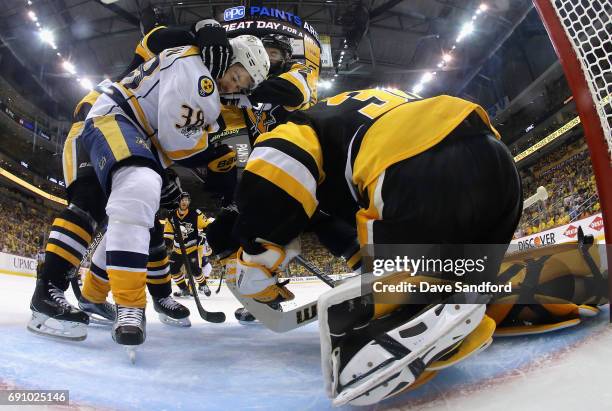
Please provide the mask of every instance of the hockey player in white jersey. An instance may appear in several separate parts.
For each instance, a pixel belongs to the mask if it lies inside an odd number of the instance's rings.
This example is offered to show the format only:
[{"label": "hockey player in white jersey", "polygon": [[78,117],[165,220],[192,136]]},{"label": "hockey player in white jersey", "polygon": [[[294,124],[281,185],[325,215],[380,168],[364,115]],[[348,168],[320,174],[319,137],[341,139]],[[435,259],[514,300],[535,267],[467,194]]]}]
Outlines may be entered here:
[{"label": "hockey player in white jersey", "polygon": [[[192,46],[170,48],[145,63],[122,80],[104,87],[80,128],[72,130],[64,167],[66,183],[74,182],[81,164],[91,164],[104,195],[98,202],[104,204],[108,222],[105,242],[106,268],[112,293],[117,306],[117,317],[112,332],[113,340],[124,345],[138,345],[145,341],[145,287],[150,229],[159,206],[162,182],[161,171],[175,162],[187,167],[201,166],[209,161],[208,133],[215,129],[215,122],[220,112],[219,93],[233,93],[254,88],[267,76],[269,60],[261,41],[252,36],[240,36],[231,40],[233,54],[230,66],[223,77],[215,81],[203,62],[199,48]],[[85,339],[87,316],[66,302],[62,288],[55,285],[53,276],[62,277],[67,273],[57,271],[38,282],[31,304],[33,316],[27,328],[31,331],[71,339]],[[81,218],[83,224],[62,220],[54,224],[56,241],[51,251],[74,264],[90,242],[93,229],[86,216],[91,210],[79,210],[75,214],[75,221]],[[62,329],[52,329],[45,323],[50,317],[60,321]]]}]

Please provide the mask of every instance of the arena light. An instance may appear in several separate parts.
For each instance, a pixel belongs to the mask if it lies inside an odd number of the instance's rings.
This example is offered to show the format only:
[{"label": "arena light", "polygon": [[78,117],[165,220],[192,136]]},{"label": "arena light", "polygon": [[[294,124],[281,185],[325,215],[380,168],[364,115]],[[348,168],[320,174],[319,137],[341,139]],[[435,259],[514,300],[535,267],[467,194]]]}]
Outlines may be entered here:
[{"label": "arena light", "polygon": [[478,11],[483,12],[487,11],[488,9],[488,5],[485,3],[483,3],[479,5]]},{"label": "arena light", "polygon": [[63,68],[71,74],[76,74],[76,69],[74,65],[70,62],[66,60],[64,60],[62,64]]},{"label": "arena light", "polygon": [[458,43],[464,38],[469,35],[474,31],[474,25],[472,21],[463,24],[461,28],[457,38],[456,41]]},{"label": "arena light", "polygon": [[28,16],[32,21],[37,22],[38,20],[38,19],[34,11],[31,10],[27,12]]},{"label": "arena light", "polygon": [[82,87],[87,90],[92,90],[93,88],[93,84],[90,80],[86,78],[81,78],[83,79],[79,79],[79,82]]},{"label": "arena light", "polygon": [[422,76],[420,84],[424,84],[432,80],[434,77],[436,73],[437,72],[427,72]]},{"label": "arena light", "polygon": [[446,63],[450,62],[452,60],[452,56],[450,54],[446,53],[445,52],[442,56],[442,60]]},{"label": "arena light", "polygon": [[332,82],[327,80],[322,80],[318,82],[319,87],[324,90],[330,89],[332,86]]},{"label": "arena light", "polygon": [[414,94],[418,94],[424,89],[424,85],[420,83],[413,87],[412,91]]},{"label": "arena light", "polygon": [[43,42],[53,46],[55,45],[55,40],[53,32],[47,29],[42,29],[39,33],[40,38]]}]

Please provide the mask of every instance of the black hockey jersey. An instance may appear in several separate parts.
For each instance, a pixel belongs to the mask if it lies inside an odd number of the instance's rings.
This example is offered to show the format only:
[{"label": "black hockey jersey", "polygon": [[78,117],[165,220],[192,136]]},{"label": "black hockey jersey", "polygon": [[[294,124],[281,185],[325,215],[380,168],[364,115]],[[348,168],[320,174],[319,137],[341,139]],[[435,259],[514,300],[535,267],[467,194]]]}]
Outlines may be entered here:
[{"label": "black hockey jersey", "polygon": [[181,213],[178,209],[170,215],[166,221],[164,229],[164,238],[173,240],[173,251],[181,255],[180,245],[176,236],[181,234],[177,233],[173,230],[173,226],[169,219],[173,219],[174,223],[184,227],[183,234],[184,232],[184,241],[187,254],[197,251],[200,238],[200,232],[206,228],[211,221],[198,209],[188,209],[186,213]]},{"label": "black hockey jersey", "polygon": [[[290,241],[307,223],[319,207],[330,214],[348,221],[355,221],[355,214],[360,208],[367,209],[372,193],[373,182],[391,165],[424,152],[439,143],[469,116],[473,113],[499,138],[499,134],[491,125],[485,110],[477,104],[458,98],[444,95],[425,99],[396,90],[369,89],[342,93],[324,100],[307,110],[295,112],[286,123],[260,136],[256,141],[242,177],[237,196],[237,202],[241,214],[253,227],[240,226],[241,231],[250,231],[258,236],[279,242]],[[280,219],[285,222],[282,229],[272,223]],[[275,227],[275,232],[262,237],[270,227]],[[258,218],[249,218],[250,213]]]}]

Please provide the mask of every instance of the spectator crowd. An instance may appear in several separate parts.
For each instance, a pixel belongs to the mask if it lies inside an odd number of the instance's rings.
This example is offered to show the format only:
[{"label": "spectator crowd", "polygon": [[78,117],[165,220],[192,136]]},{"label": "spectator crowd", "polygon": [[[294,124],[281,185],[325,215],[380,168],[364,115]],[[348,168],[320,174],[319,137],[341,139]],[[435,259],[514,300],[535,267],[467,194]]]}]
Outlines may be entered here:
[{"label": "spectator crowd", "polygon": [[39,250],[43,245],[52,221],[52,213],[38,206],[35,202],[30,200],[18,193],[4,187],[0,187],[0,251],[11,254],[34,258]]},{"label": "spectator crowd", "polygon": [[523,193],[525,199],[534,194],[539,186],[544,186],[548,192],[548,199],[524,210],[515,238],[533,234],[569,223],[576,220],[590,216],[600,211],[600,205],[594,176],[587,147],[582,138],[572,144],[566,145],[538,160],[533,166],[521,171],[523,183]]}]

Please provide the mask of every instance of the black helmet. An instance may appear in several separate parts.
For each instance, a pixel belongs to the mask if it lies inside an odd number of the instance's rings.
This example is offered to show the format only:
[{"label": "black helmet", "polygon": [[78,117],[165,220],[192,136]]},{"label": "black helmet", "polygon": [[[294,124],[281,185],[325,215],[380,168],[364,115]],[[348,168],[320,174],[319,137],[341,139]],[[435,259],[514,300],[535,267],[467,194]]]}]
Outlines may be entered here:
[{"label": "black helmet", "polygon": [[264,47],[269,48],[275,48],[281,50],[285,55],[286,60],[292,58],[292,50],[291,43],[288,37],[283,35],[277,34],[270,34],[265,36],[261,39]]},{"label": "black helmet", "polygon": [[180,201],[184,198],[186,198],[190,200],[191,202],[191,197],[189,193],[185,191],[184,191],[180,194],[179,201]]}]

